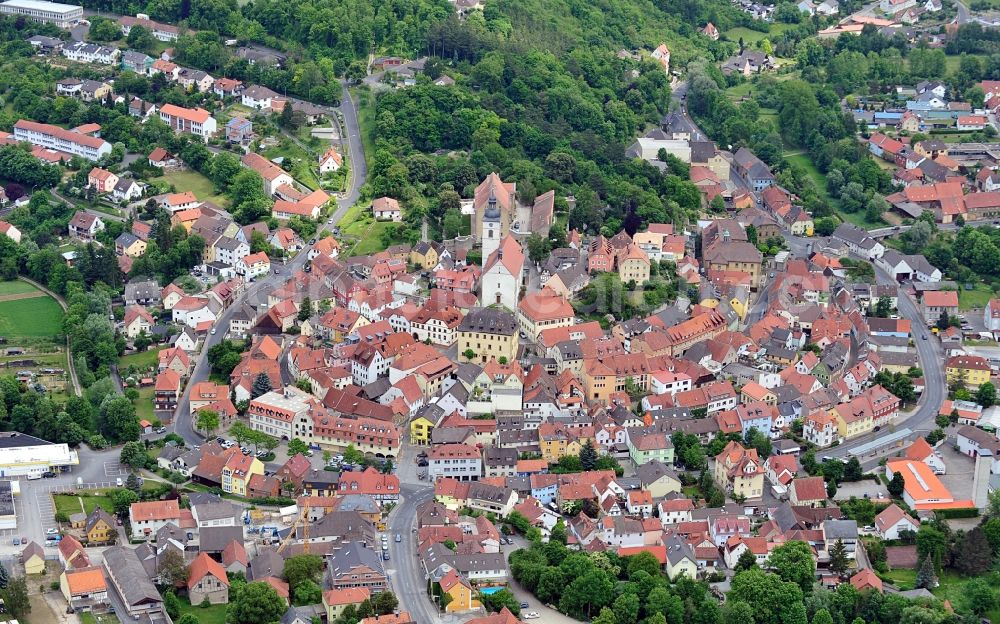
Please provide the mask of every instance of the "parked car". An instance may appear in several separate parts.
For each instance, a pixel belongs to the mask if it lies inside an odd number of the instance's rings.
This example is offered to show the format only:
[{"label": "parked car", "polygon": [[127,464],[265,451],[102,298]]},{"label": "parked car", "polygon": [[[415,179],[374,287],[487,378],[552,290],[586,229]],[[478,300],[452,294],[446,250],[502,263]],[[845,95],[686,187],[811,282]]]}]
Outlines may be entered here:
[{"label": "parked car", "polygon": [[51,471],[47,471],[43,473],[42,472],[42,477],[45,478],[54,478],[58,475],[55,472]]},{"label": "parked car", "polygon": [[426,467],[430,464],[429,463],[427,459],[421,459],[417,462],[417,466],[422,467]]},{"label": "parked car", "polygon": [[162,434],[166,433],[167,430],[166,427],[160,426],[162,427],[157,428],[156,431],[157,434]]},{"label": "parked car", "polygon": [[117,477],[119,478],[116,478],[116,486],[118,487],[122,487],[123,485],[123,481],[121,477]]},{"label": "parked car", "polygon": [[528,611],[522,615],[523,619],[535,619],[539,618],[539,614],[537,612],[533,611]]},{"label": "parked car", "polygon": [[529,603],[525,602],[521,602],[520,604],[520,608],[523,609],[525,609],[529,608]]}]

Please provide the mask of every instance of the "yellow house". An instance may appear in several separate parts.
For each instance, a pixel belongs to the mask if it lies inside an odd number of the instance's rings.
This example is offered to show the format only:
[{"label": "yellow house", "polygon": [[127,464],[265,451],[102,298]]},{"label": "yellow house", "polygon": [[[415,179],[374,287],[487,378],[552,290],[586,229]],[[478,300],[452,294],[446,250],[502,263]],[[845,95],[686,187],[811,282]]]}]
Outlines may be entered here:
[{"label": "yellow house", "polygon": [[471,586],[467,580],[462,577],[454,570],[450,570],[439,582],[442,591],[448,598],[443,600],[446,613],[454,613],[468,611],[478,609],[482,606],[480,602],[473,597],[473,592]]},{"label": "yellow house", "polygon": [[115,523],[111,515],[100,507],[95,507],[94,511],[87,517],[84,527],[85,534],[88,544],[101,544],[113,541],[117,535],[115,527]]},{"label": "yellow house", "polygon": [[946,376],[949,383],[960,381],[970,388],[977,388],[982,384],[990,381],[991,371],[988,361],[980,356],[960,355],[949,358],[946,363]]},{"label": "yellow house", "polygon": [[676,579],[683,576],[693,580],[698,578],[698,567],[694,552],[690,545],[684,540],[675,534],[669,538],[666,543],[667,559],[665,569],[668,576],[672,579]]},{"label": "yellow house", "polygon": [[264,465],[259,459],[236,452],[228,460],[222,471],[222,488],[224,492],[240,496],[246,496],[250,479],[255,474],[264,475]]},{"label": "yellow house", "polygon": [[873,415],[869,402],[866,397],[858,397],[847,403],[840,404],[831,409],[831,415],[835,417],[838,434],[842,439],[851,438],[871,432],[874,427]]},{"label": "yellow house", "polygon": [[410,422],[410,439],[412,443],[417,444],[426,445],[430,444],[430,438],[432,429],[437,425],[425,416],[426,410],[420,410]]},{"label": "yellow house", "polygon": [[721,453],[715,457],[715,480],[718,485],[731,493],[734,498],[753,499],[762,497],[764,476],[759,457],[756,449],[746,449],[738,442],[730,441]]},{"label": "yellow house", "polygon": [[43,574],[45,571],[45,555],[44,550],[37,542],[32,541],[25,547],[20,556],[20,560],[25,569],[25,573],[29,575],[36,574]]},{"label": "yellow house", "polygon": [[638,245],[632,244],[628,246],[624,255],[620,256],[618,264],[618,270],[619,276],[622,282],[627,283],[634,280],[637,285],[641,285],[648,281],[650,276],[650,262],[646,253]]},{"label": "yellow house", "polygon": [[812,236],[814,232],[814,221],[810,218],[801,218],[791,223],[790,228],[792,233],[798,236]]},{"label": "yellow house", "polygon": [[420,267],[425,270],[431,270],[439,263],[439,255],[435,246],[427,242],[421,242],[414,246],[410,253],[410,263]]},{"label": "yellow house", "polygon": [[321,317],[319,327],[313,330],[336,343],[343,342],[347,337],[363,327],[371,323],[368,319],[356,312],[338,306],[333,308]]},{"label": "yellow house", "polygon": [[[472,311],[464,317],[458,328],[457,335],[457,353],[460,361],[476,361],[484,363],[494,359],[500,362],[503,357],[509,362],[517,360],[518,340],[518,320],[511,312],[495,308],[481,308]],[[467,351],[472,352],[473,358],[466,357]]]},{"label": "yellow house", "polygon": [[370,590],[366,587],[346,587],[348,588],[326,590],[322,596],[322,602],[327,614],[327,621],[332,622],[338,619],[348,605],[352,605],[357,606],[366,600],[370,599]]},{"label": "yellow house", "polygon": [[131,234],[127,233],[119,237],[116,241],[116,247],[120,250],[122,254],[132,257],[138,257],[143,255],[146,251],[147,243]]},{"label": "yellow house", "polygon": [[538,428],[539,441],[542,459],[550,463],[558,462],[563,457],[569,455],[579,455],[583,442],[570,435],[567,429],[552,423],[543,423]]},{"label": "yellow house", "polygon": [[741,388],[741,404],[748,404],[757,400],[769,405],[777,405],[777,397],[775,393],[755,382],[750,381]]},{"label": "yellow house", "polygon": [[738,298],[734,297],[729,302],[733,310],[738,316],[740,320],[744,320],[748,311],[747,308],[746,302],[742,301]]}]

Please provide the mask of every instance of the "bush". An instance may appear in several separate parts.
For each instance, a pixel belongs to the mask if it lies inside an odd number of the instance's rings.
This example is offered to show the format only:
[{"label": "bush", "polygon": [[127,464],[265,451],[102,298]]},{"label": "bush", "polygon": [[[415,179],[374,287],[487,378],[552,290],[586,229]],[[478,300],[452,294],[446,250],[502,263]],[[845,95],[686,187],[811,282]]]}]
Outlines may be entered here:
[{"label": "bush", "polygon": [[939,516],[946,519],[969,518],[978,517],[980,512],[975,508],[959,508],[957,509],[943,509],[936,512]]},{"label": "bush", "polygon": [[60,511],[55,514],[54,518],[56,522],[61,523],[69,522],[68,515],[64,512]]},{"label": "bush", "polygon": [[253,501],[257,504],[271,506],[280,506],[282,507],[296,504],[295,499],[278,496],[276,497],[266,497],[254,498]]}]

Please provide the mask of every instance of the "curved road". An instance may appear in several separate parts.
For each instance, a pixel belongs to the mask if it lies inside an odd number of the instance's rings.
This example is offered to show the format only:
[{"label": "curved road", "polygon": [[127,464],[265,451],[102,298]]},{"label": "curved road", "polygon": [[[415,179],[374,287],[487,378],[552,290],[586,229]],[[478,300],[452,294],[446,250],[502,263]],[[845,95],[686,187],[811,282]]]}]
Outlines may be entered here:
[{"label": "curved road", "polygon": [[[191,444],[199,444],[205,440],[195,429],[190,413],[190,392],[194,384],[208,379],[209,369],[207,358],[208,349],[223,340],[233,314],[246,303],[253,305],[266,300],[271,292],[281,286],[289,276],[303,268],[310,246],[306,247],[291,260],[279,268],[281,275],[272,273],[252,283],[223,313],[214,326],[223,330],[208,335],[176,409],[171,429]],[[350,155],[351,175],[348,191],[337,199],[337,207],[329,217],[333,224],[338,224],[360,196],[360,190],[367,178],[367,166],[361,140],[356,108],[347,87],[343,84],[343,98],[340,109],[343,114],[344,129],[343,136],[347,141]],[[323,222],[317,233],[330,229],[333,225]]]},{"label": "curved road", "polygon": [[[925,390],[919,397],[915,409],[907,413],[901,413],[889,429],[865,435],[846,442],[836,447],[825,450],[823,454],[833,457],[845,457],[855,448],[889,434],[893,430],[898,430],[906,426],[915,432],[930,431],[947,391],[943,368],[943,354],[940,344],[927,327],[914,301],[900,288],[898,300],[898,311],[900,316],[911,321],[913,339],[920,367],[924,373]],[[815,239],[792,236],[786,233],[785,238],[794,256],[805,259],[808,244],[815,243]],[[891,276],[874,265],[877,284],[896,284]],[[925,334],[928,340],[922,339]]]}]

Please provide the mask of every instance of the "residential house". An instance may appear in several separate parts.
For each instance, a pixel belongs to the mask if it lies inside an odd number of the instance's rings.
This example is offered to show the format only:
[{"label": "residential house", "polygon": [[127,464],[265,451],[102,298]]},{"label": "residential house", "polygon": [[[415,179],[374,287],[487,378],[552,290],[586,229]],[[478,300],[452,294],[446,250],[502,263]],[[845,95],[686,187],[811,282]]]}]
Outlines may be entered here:
[{"label": "residential house", "polygon": [[211,604],[226,604],[229,600],[229,589],[230,583],[225,569],[222,564],[215,560],[207,552],[200,552],[190,565],[188,572],[187,587],[191,603],[200,605],[207,601]]}]

